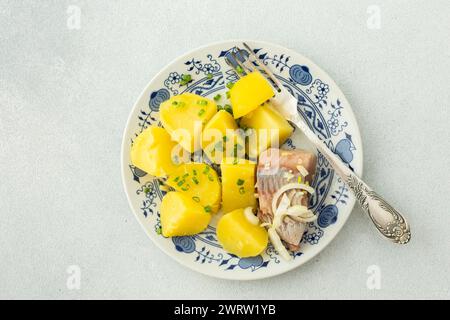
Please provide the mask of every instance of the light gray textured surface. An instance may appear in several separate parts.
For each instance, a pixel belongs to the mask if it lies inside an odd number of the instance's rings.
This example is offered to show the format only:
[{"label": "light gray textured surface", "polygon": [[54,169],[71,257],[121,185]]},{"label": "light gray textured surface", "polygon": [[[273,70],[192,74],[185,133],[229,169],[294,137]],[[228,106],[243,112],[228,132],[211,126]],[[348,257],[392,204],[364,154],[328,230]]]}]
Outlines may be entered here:
[{"label": "light gray textured surface", "polygon": [[[269,299],[336,298],[450,298],[450,212],[449,208],[450,176],[448,167],[450,155],[450,89],[450,1],[281,1],[161,1],[0,1],[0,298],[191,298],[230,299],[265,298]],[[200,45],[231,38],[247,38],[274,42],[293,49],[312,59],[332,76],[347,96],[359,121],[364,147],[364,175],[367,181],[406,214],[412,227],[413,239],[409,245],[400,248],[381,239],[359,209],[354,210],[346,225],[330,246],[308,264],[281,276],[255,282],[233,282],[209,278],[184,268],[156,248],[146,236],[131,213],[123,191],[120,173],[120,145],[125,122],[135,100],[152,76],[173,58]],[[68,5],[77,5],[82,11],[81,30],[69,30],[66,25]],[[78,265],[81,269],[81,290],[67,290],[68,265]],[[369,290],[366,285],[369,265],[378,265],[381,270],[381,290]],[[381,11],[381,28],[375,31],[367,27],[368,5],[378,5]]]}]

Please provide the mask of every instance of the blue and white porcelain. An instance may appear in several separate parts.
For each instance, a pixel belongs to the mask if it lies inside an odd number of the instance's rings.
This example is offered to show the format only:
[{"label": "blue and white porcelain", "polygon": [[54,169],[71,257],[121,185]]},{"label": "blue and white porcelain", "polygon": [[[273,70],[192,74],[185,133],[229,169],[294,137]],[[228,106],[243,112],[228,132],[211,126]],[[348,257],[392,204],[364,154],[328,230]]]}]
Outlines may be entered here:
[{"label": "blue and white porcelain", "polygon": [[[344,183],[335,173],[325,158],[313,148],[297,129],[283,147],[289,149],[302,148],[317,152],[318,161],[315,179],[312,185],[317,192],[311,197],[310,206],[318,216],[317,221],[309,225],[302,239],[301,250],[293,255],[294,260],[284,261],[270,245],[261,256],[242,259],[223,250],[217,240],[215,229],[220,213],[214,216],[210,225],[203,233],[193,236],[169,238],[162,237],[159,210],[161,200],[165,193],[160,188],[160,182],[132,165],[129,157],[132,141],[143,130],[152,124],[159,125],[159,104],[173,96],[187,91],[212,98],[219,92],[226,92],[225,83],[236,80],[236,74],[225,62],[223,58],[233,52],[239,55],[249,55],[245,50],[237,52],[236,48],[243,41],[228,41],[208,45],[193,51],[177,59],[166,67],[153,78],[139,97],[132,110],[125,129],[122,146],[122,174],[125,191],[134,214],[147,234],[157,246],[180,263],[194,270],[211,276],[228,279],[247,280],[271,277],[288,271],[305,263],[324,249],[340,230],[351,213],[355,200]],[[260,41],[246,41],[254,50],[256,54],[279,78],[283,84],[298,100],[298,110],[310,127],[357,175],[361,175],[363,159],[361,139],[357,123],[349,103],[335,82],[321,69],[311,61],[298,53],[280,46]],[[188,87],[179,85],[182,74],[190,74],[193,80]]]}]

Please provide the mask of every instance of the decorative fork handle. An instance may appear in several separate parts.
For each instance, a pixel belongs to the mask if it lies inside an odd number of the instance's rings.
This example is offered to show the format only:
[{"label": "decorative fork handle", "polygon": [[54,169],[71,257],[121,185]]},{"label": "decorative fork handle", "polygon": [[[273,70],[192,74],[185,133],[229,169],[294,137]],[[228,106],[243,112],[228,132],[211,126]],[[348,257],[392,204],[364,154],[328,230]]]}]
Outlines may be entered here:
[{"label": "decorative fork handle", "polygon": [[411,235],[409,226],[405,219],[401,214],[374,191],[361,179],[342,162],[338,156],[327,147],[325,143],[318,138],[309,128],[297,112],[289,117],[289,120],[297,126],[318,149],[324,155],[331,165],[346,183],[355,196],[362,208],[368,215],[380,233],[388,239],[396,243],[405,244],[409,242]]}]

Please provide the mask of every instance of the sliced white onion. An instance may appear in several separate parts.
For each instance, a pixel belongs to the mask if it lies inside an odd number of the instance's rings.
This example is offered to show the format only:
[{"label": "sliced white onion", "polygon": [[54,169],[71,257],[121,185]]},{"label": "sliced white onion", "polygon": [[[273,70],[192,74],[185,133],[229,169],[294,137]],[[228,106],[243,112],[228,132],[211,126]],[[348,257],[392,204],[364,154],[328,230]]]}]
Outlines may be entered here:
[{"label": "sliced white onion", "polygon": [[300,165],[298,165],[297,168],[299,172],[303,177],[304,179],[309,173],[305,167]]},{"label": "sliced white onion", "polygon": [[299,205],[298,205],[290,207],[287,211],[287,215],[288,215],[298,222],[307,223],[317,220],[317,216],[310,210],[305,206]]},{"label": "sliced white onion", "polygon": [[290,200],[287,196],[286,194],[283,194],[279,205],[274,212],[273,225],[274,228],[277,229],[281,226],[284,216],[285,216],[290,205]]},{"label": "sliced white onion", "polygon": [[315,192],[313,188],[305,184],[295,183],[289,183],[280,188],[274,195],[272,201],[272,212],[274,213],[276,212],[278,200],[281,195],[287,191],[293,189],[301,189],[306,191],[312,194]]},{"label": "sliced white onion", "polygon": [[244,214],[246,218],[251,224],[255,225],[259,225],[260,221],[258,217],[253,213],[253,209],[252,207],[248,207],[244,210]]},{"label": "sliced white onion", "polygon": [[288,180],[288,181],[291,180],[294,176],[292,173],[288,172],[284,172],[283,177],[284,178]]},{"label": "sliced white onion", "polygon": [[277,232],[274,227],[268,228],[268,232],[269,238],[276,251],[286,260],[288,261],[292,259],[292,257],[288,251],[284,246]]}]

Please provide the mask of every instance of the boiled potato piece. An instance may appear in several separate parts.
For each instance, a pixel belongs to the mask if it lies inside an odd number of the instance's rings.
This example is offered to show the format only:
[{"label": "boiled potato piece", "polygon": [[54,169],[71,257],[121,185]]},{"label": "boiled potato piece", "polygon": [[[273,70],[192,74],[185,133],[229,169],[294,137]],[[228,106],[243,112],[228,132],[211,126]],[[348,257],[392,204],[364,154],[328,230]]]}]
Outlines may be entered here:
[{"label": "boiled potato piece", "polygon": [[242,127],[251,128],[251,133],[248,139],[247,151],[250,158],[257,158],[261,152],[272,146],[275,147],[279,147],[291,136],[293,129],[289,122],[269,103],[265,103],[264,105],[260,106],[250,113],[241,118],[240,123]]},{"label": "boiled potato piece", "polygon": [[175,170],[178,165],[172,158],[172,153],[175,149],[177,145],[176,142],[172,141],[171,137],[165,129],[155,126],[151,126],[146,129],[135,139],[131,148],[130,158],[133,165],[153,176],[160,177],[166,176]]},{"label": "boiled potato piece", "polygon": [[173,140],[178,142],[184,149],[192,153],[200,149],[201,145],[200,137],[204,126],[213,116],[217,111],[217,105],[213,100],[191,93],[184,93],[163,102],[160,106],[160,119],[164,127],[170,134]]},{"label": "boiled potato piece", "polygon": [[167,184],[176,190],[185,194],[198,203],[204,208],[206,212],[214,213],[219,210],[221,201],[221,184],[215,170],[207,164],[201,163],[188,163],[179,166],[169,177],[167,181]]},{"label": "boiled potato piece", "polygon": [[168,237],[193,235],[201,232],[206,229],[211,219],[211,214],[205,211],[201,205],[193,200],[186,194],[178,192],[170,192],[165,195],[162,201],[160,209],[160,213],[162,232],[163,236]]},{"label": "boiled potato piece", "polygon": [[268,242],[268,233],[265,228],[259,226],[259,224],[252,224],[247,218],[244,212],[244,209],[240,208],[226,214],[220,219],[217,225],[217,236],[219,242],[225,250],[242,258],[256,256],[262,253],[267,246]]},{"label": "boiled potato piece", "polygon": [[229,212],[235,209],[250,207],[256,207],[255,186],[255,170],[256,164],[248,160],[235,158],[224,158],[221,163],[222,181],[222,202],[223,212]]},{"label": "boiled potato piece", "polygon": [[237,130],[239,129],[233,116],[228,112],[224,110],[220,110],[214,115],[204,128],[202,135],[202,148],[210,160],[217,164],[220,164],[224,156],[228,156],[245,157],[245,141]]},{"label": "boiled potato piece", "polygon": [[230,90],[230,99],[233,110],[234,118],[239,118],[249,113],[266,101],[274,96],[274,92],[271,86],[265,78],[258,72],[251,72],[238,80]]}]

